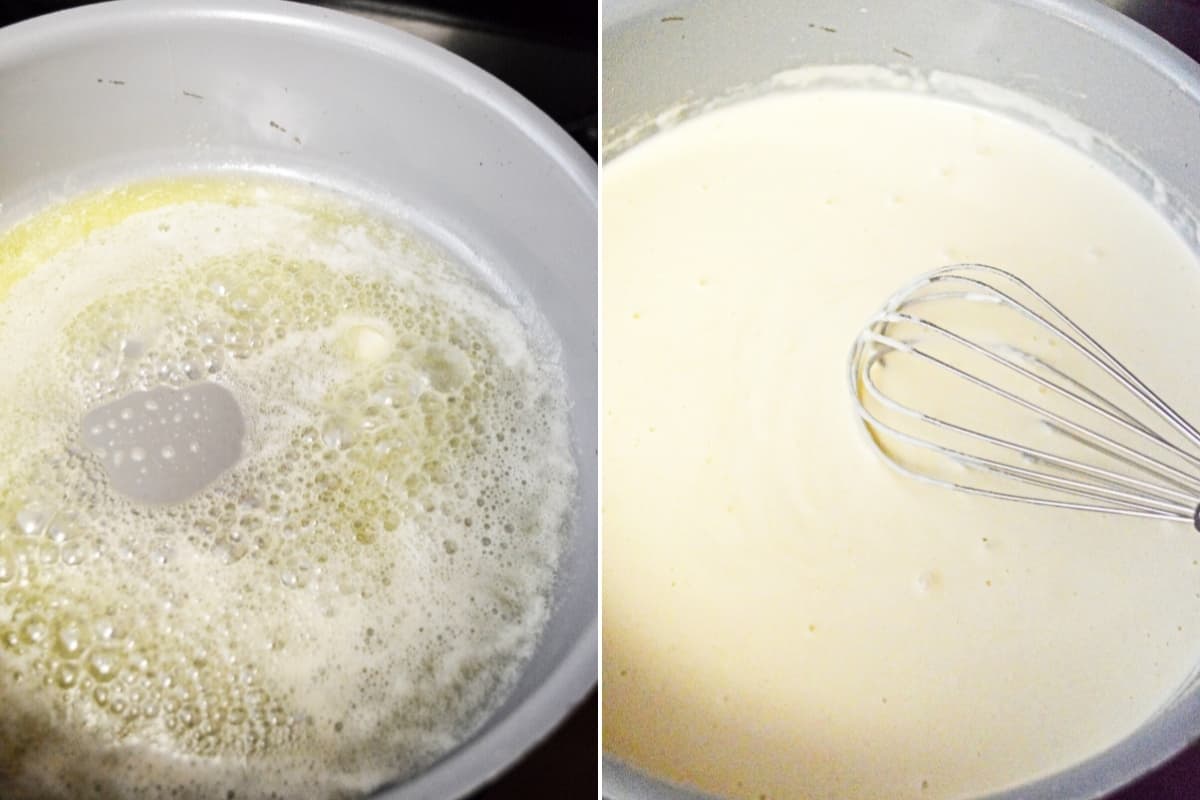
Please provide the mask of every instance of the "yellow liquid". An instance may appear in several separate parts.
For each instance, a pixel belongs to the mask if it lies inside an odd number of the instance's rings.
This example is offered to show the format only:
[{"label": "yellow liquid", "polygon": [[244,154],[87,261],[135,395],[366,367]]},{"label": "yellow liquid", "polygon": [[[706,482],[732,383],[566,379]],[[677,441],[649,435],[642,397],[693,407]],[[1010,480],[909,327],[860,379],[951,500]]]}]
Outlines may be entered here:
[{"label": "yellow liquid", "polygon": [[[350,796],[421,768],[472,731],[505,695],[543,626],[574,478],[558,367],[533,353],[520,324],[431,243],[336,195],[284,183],[235,178],[183,179],[135,185],[78,199],[32,218],[0,238],[0,527],[0,793],[7,797],[79,796],[154,797]],[[234,395],[248,426],[241,460],[203,491],[178,504],[144,505],[113,491],[94,453],[80,445],[80,421],[89,409],[159,385],[184,390],[200,381],[218,383]],[[151,466],[185,453],[127,453]]]}]

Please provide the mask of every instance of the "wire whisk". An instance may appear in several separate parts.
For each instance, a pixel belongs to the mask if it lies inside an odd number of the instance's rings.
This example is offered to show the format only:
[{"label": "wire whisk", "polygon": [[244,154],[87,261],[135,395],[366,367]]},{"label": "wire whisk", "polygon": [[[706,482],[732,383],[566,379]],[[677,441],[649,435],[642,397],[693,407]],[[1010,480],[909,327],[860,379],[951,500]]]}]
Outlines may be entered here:
[{"label": "wire whisk", "polygon": [[855,409],[872,445],[893,468],[922,482],[989,497],[1067,509],[1190,522],[1200,531],[1200,432],[1071,319],[1021,278],[1000,268],[965,263],[928,272],[900,290],[869,321],[855,341],[849,360],[849,381]]}]

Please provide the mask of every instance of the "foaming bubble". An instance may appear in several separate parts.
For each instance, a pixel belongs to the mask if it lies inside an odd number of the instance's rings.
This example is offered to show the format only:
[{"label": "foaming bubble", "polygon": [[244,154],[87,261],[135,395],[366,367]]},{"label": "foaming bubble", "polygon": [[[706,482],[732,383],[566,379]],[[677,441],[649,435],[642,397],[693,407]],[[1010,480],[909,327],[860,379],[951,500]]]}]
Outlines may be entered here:
[{"label": "foaming bubble", "polygon": [[38,504],[32,504],[22,508],[16,513],[15,520],[19,530],[28,535],[36,535],[42,532],[49,520],[50,514],[46,508]]}]

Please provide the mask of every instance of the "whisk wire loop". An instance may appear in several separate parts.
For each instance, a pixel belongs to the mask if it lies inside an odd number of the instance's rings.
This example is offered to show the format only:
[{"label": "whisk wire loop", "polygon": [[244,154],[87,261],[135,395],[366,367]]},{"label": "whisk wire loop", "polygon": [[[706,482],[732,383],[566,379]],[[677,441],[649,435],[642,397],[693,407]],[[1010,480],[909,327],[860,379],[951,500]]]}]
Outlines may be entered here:
[{"label": "whisk wire loop", "polygon": [[[1157,395],[1140,379],[1088,333],[1027,282],[1010,272],[994,266],[982,264],[963,264],[942,268],[927,274],[925,278],[931,283],[949,280],[960,280],[977,286],[1006,302],[1013,308],[1062,338],[1119,381],[1142,401],[1167,419],[1175,429],[1185,436],[1195,445],[1200,447],[1200,432]],[[965,276],[972,272],[988,274],[1008,280],[1044,305],[1048,311],[1084,341],[1086,345],[1074,339],[1045,318],[996,287],[981,280]],[[910,288],[918,288],[923,279],[918,279]]]},{"label": "whisk wire loop", "polygon": [[[853,345],[849,363],[850,388],[858,417],[872,445],[894,469],[920,481],[974,494],[1043,506],[1190,522],[1200,531],[1200,432],[1070,318],[1020,277],[990,265],[966,264],[937,269],[904,286],[869,321]],[[1026,346],[1040,338],[1049,346],[1063,345],[1056,358],[1031,352]],[[1021,326],[1031,327],[1030,342],[1003,340]],[[999,314],[999,330],[987,327],[987,313]],[[976,418],[971,422],[957,421],[949,411]],[[928,390],[931,401],[921,399],[922,389]]]},{"label": "whisk wire loop", "polygon": [[[1140,491],[1150,500],[1158,499],[1164,502],[1177,501],[1174,505],[1189,511],[1192,494],[1162,486],[1076,460],[1022,445],[962,426],[934,416],[924,415],[922,421],[931,425],[998,448],[1014,452],[1030,463],[1045,463],[1104,482],[1106,488]],[[915,437],[889,425],[865,409],[863,415],[870,425],[896,439],[938,453],[964,465],[989,466],[1032,477],[1038,474],[1030,470],[1006,465],[1000,462]],[[869,376],[865,380],[865,388],[879,402],[898,413],[915,416],[915,412],[895,402],[881,392]],[[1056,476],[1045,476],[1045,482],[1067,483]],[[1125,495],[1129,499],[1136,499],[1138,495]]]}]

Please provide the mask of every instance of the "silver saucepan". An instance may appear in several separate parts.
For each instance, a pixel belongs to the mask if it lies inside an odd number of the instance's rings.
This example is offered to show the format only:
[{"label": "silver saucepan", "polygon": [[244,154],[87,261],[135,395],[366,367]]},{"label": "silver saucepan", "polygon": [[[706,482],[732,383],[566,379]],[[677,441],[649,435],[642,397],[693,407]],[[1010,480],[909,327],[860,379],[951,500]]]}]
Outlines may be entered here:
[{"label": "silver saucepan", "polygon": [[[1158,192],[1159,203],[1191,244],[1197,245],[1195,213],[1200,201],[1200,66],[1147,30],[1094,0],[832,0],[723,2],[719,0],[603,0],[603,139],[607,159],[667,123],[703,110],[707,104],[741,88],[761,84],[782,70],[809,65],[872,65],[915,77],[940,72],[976,78],[1017,92],[1102,134],[1090,153],[1143,193]],[[1062,772],[994,796],[991,800],[1061,800],[1099,797],[1154,768],[1200,736],[1200,682],[1193,682],[1136,732],[1108,750]],[[654,779],[608,756],[603,767],[604,796],[613,800],[698,800],[699,795]],[[975,98],[953,94],[952,84],[930,81],[927,90],[972,103]],[[997,109],[1021,118],[1020,106]]]},{"label": "silver saucepan", "polygon": [[597,631],[596,422],[596,165],[547,117],[505,85],[454,55],[416,38],[339,12],[271,0],[197,2],[132,0],[88,6],[0,29],[0,229],[60,198],[140,176],[232,168],[295,176],[360,195],[393,199],[490,273],[513,296],[531,300],[559,338],[572,404],[571,420],[579,469],[578,516],[561,563],[553,612],[538,647],[508,700],[475,735],[421,774],[380,793],[396,800],[458,798],[499,773],[554,727],[595,684]]}]

